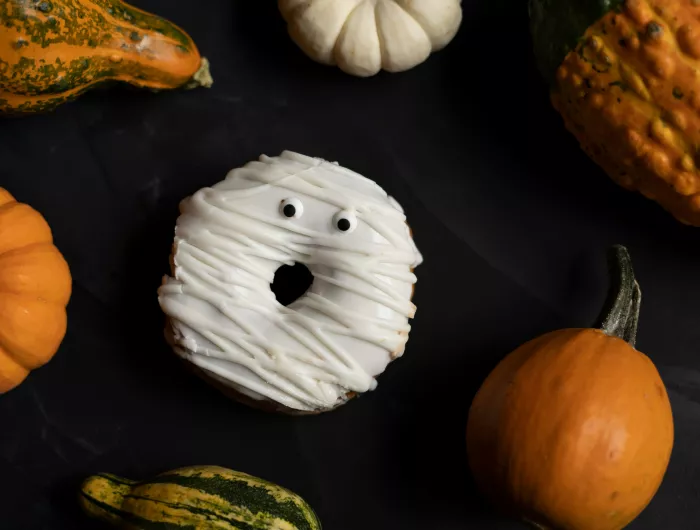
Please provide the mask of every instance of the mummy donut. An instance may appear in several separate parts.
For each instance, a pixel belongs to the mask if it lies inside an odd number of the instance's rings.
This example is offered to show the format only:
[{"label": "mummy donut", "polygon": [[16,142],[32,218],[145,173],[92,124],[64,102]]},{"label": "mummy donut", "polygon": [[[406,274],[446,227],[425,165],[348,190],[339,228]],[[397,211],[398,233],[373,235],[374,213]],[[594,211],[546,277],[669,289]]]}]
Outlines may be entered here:
[{"label": "mummy donut", "polygon": [[[176,353],[213,383],[246,404],[288,413],[316,413],[334,409],[355,395],[376,389],[376,379],[392,360],[403,355],[415,309],[411,300],[416,279],[413,270],[422,262],[400,205],[374,182],[335,163],[284,151],[279,157],[263,157],[229,173],[224,181],[199,191],[181,203],[171,259],[172,277],[166,277],[159,291],[160,306],[169,319],[165,332]],[[270,288],[279,267],[297,263],[306,265],[315,279],[305,294],[288,306],[281,305]]]}]

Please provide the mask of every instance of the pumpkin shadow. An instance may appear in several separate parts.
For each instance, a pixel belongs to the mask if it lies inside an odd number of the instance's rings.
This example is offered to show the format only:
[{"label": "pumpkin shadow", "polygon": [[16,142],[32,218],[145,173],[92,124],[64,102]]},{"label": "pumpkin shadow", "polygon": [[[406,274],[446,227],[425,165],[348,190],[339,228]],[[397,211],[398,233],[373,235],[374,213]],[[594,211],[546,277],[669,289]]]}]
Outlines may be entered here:
[{"label": "pumpkin shadow", "polygon": [[[338,82],[348,82],[348,75],[337,68],[319,64],[307,57],[288,35],[285,21],[277,7],[277,2],[235,2],[233,9],[233,33],[236,44],[246,49],[243,61],[254,61],[257,65],[251,65],[250,70],[262,75],[273,86],[284,78],[289,90],[306,90],[311,82],[318,82],[323,85]],[[258,65],[262,63],[267,65],[263,73]]]},{"label": "pumpkin shadow", "polygon": [[[619,215],[614,205],[625,192],[610,182],[607,176],[581,151],[576,140],[565,128],[561,118],[551,105],[548,86],[537,68],[530,35],[527,9],[503,11],[502,6],[492,2],[474,2],[464,6],[465,22],[456,39],[443,51],[448,66],[443,69],[445,91],[443,101],[445,111],[455,114],[462,124],[472,150],[487,154],[495,167],[504,164],[503,159],[517,160],[521,166],[528,166],[526,171],[500,171],[499,178],[501,185],[516,190],[522,188],[529,193],[535,185],[537,195],[549,204],[602,204],[595,212],[606,222],[613,222]],[[598,185],[608,186],[608,193],[601,195]],[[527,174],[527,183],[522,181],[522,173]],[[600,181],[593,187],[590,182],[596,179]]]},{"label": "pumpkin shadow", "polygon": [[[483,530],[491,528],[520,528],[517,522],[512,522],[497,512],[478,490],[468,465],[466,446],[466,428],[470,404],[479,387],[506,351],[495,346],[480,352],[476,361],[458,350],[445,354],[453,359],[462,359],[450,365],[449,370],[423,374],[424,381],[431,383],[411,393],[402,393],[403,408],[410,413],[400,421],[391,445],[399,448],[392,461],[403,493],[400,503],[423,507],[419,514],[425,516],[424,510],[433,514],[444,513],[448,521],[465,520]],[[416,498],[405,498],[406,493]]]},{"label": "pumpkin shadow", "polygon": [[[241,34],[241,39],[250,43],[250,48],[270,56],[265,61],[272,61],[272,65],[278,66],[285,62],[279,58],[280,54],[285,55],[293,50],[287,34],[285,22],[277,7],[277,2],[237,2],[233,4],[234,28],[236,32]],[[265,22],[265,31],[259,30]]]},{"label": "pumpkin shadow", "polygon": [[71,530],[106,530],[113,527],[105,523],[88,517],[81,509],[79,505],[79,496],[80,486],[84,477],[73,476],[56,482],[51,485],[47,497],[50,504],[56,507],[55,510],[61,514],[60,520],[65,522]]},{"label": "pumpkin shadow", "polygon": [[464,20],[461,28],[454,41],[429,60],[442,62],[441,69],[444,94],[441,102],[446,116],[453,116],[463,124],[466,132],[470,131],[469,142],[477,144],[484,152],[493,152],[495,158],[502,157],[528,159],[528,146],[523,137],[525,124],[533,112],[523,104],[523,89],[529,74],[520,55],[524,47],[529,47],[528,19],[526,10],[504,10],[500,4],[492,2],[471,2],[463,4]]},{"label": "pumpkin shadow", "polygon": [[[464,24],[456,38],[441,54],[445,54],[442,85],[445,89],[443,100],[446,115],[455,115],[462,125],[473,151],[485,152],[496,166],[504,159],[516,160],[529,169],[536,160],[553,157],[558,160],[578,160],[583,168],[582,175],[588,170],[586,157],[581,154],[575,141],[568,137],[558,113],[551,107],[547,85],[536,67],[531,41],[527,9],[504,10],[500,4],[492,2],[473,2],[464,6]],[[579,188],[575,178],[561,179],[561,171],[528,171],[530,178],[538,180],[538,192],[556,201],[569,188]],[[520,187],[520,175],[513,171],[503,171],[498,175],[502,186]]]}]

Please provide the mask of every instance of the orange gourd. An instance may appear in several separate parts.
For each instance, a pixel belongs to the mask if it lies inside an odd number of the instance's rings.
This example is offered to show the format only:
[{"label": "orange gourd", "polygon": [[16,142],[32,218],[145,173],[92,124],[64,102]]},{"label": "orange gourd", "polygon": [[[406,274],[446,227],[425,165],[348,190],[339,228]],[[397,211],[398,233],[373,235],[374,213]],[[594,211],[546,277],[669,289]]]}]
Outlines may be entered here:
[{"label": "orange gourd", "polygon": [[690,0],[530,0],[532,34],[540,67],[551,82],[553,104],[562,117],[566,127],[577,139],[584,151],[618,184],[656,201],[684,223],[700,226],[700,91],[697,81],[700,68],[700,1]]},{"label": "orange gourd", "polygon": [[6,191],[0,187],[0,394],[7,392],[21,383],[31,371],[45,364],[54,356],[65,334],[67,322],[66,309],[71,293],[71,277],[68,265],[54,244],[51,231],[47,223],[39,213],[28,205],[19,203]]},{"label": "orange gourd", "polygon": [[209,87],[212,83],[207,60],[202,58],[192,38],[176,25],[158,16],[141,10],[119,0],[0,0],[0,114],[26,114],[49,111],[99,85],[110,82],[124,82],[137,87],[158,90],[203,86]]},{"label": "orange gourd", "polygon": [[515,515],[547,530],[619,530],[635,519],[653,498],[667,469],[673,445],[674,431],[671,407],[665,387],[652,361],[634,348],[641,292],[634,278],[628,253],[623,247],[616,247],[614,251],[620,282],[614,286],[601,329],[565,329],[546,334],[521,346],[503,360],[488,377],[472,402],[467,427],[467,446],[470,466],[478,486],[495,503]]}]

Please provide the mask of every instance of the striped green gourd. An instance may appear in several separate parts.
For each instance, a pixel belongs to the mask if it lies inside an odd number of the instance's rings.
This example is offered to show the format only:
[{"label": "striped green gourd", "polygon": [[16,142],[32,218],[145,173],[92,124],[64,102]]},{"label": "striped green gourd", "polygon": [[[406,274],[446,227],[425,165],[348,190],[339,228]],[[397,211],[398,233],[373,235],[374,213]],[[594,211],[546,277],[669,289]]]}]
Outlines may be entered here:
[{"label": "striped green gourd", "polygon": [[209,530],[321,530],[321,524],[311,507],[300,497],[287,489],[247,474],[216,466],[200,466],[184,468],[164,473],[151,480],[138,482],[103,473],[92,476],[83,483],[80,494],[80,504],[88,515],[109,522],[118,527],[133,530]]}]

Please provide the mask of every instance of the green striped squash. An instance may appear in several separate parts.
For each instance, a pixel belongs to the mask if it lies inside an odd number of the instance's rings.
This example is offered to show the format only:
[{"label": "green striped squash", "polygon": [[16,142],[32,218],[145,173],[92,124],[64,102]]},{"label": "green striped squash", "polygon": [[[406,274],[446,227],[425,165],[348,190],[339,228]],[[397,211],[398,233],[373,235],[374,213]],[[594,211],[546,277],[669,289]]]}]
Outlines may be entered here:
[{"label": "green striped squash", "polygon": [[117,527],[134,530],[200,530],[321,530],[321,524],[311,507],[300,497],[287,489],[247,474],[213,466],[200,466],[184,468],[164,473],[151,480],[138,482],[103,473],[92,476],[83,483],[80,494],[80,504],[88,515],[111,523]]}]

